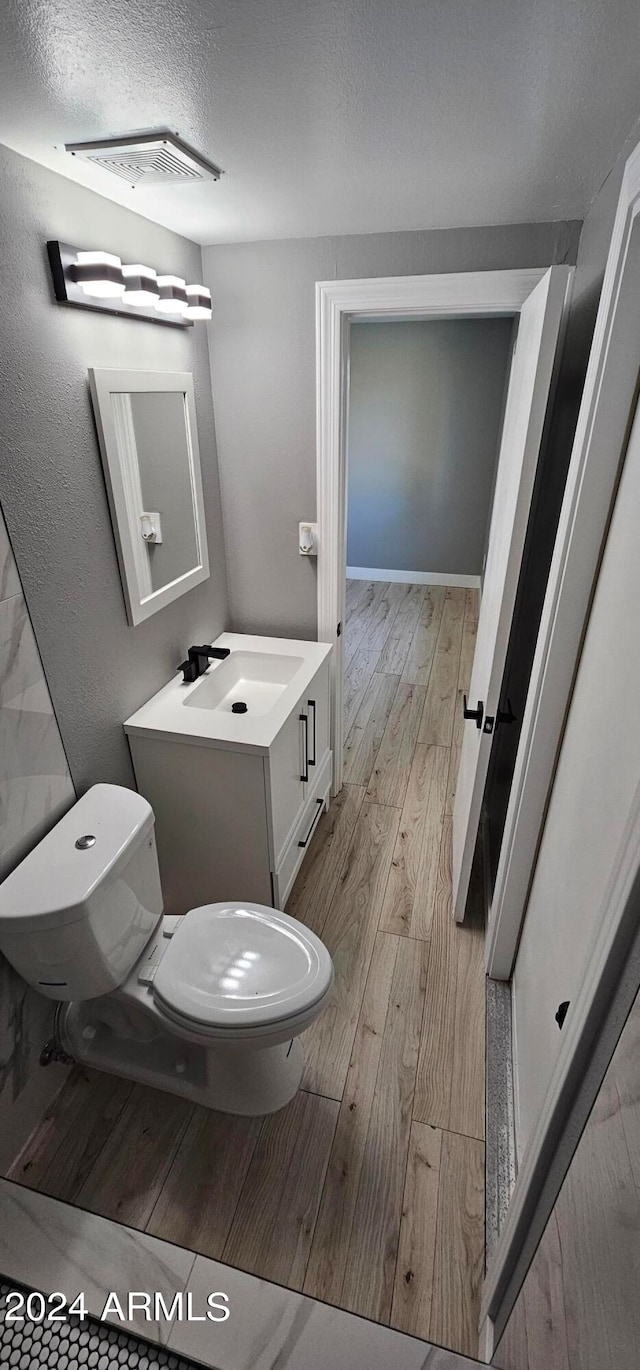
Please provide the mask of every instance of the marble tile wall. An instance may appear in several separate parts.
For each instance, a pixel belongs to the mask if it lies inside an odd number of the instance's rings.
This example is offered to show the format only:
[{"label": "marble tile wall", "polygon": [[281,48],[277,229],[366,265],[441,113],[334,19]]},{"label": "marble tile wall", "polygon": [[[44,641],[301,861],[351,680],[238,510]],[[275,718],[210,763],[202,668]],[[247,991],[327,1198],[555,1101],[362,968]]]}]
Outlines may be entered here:
[{"label": "marble tile wall", "polygon": [[[75,794],[6,528],[0,511],[0,879],[4,878],[72,803]],[[0,957],[0,1130],[8,1129],[11,1112],[28,1084],[37,1082],[39,1048],[49,1031],[52,1006],[24,984],[4,958]],[[46,1104],[47,1083],[43,1080],[43,1108]]]}]

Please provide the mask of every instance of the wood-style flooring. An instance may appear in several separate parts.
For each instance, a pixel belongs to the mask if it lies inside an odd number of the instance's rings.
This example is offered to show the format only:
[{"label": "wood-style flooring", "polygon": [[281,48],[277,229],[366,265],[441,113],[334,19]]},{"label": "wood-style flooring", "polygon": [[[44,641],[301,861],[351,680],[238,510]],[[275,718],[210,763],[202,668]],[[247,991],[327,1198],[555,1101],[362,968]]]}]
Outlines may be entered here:
[{"label": "wood-style flooring", "polygon": [[460,744],[461,692],[468,689],[477,617],[477,592],[454,588],[349,581],[345,638],[346,784],[319,826],[287,908],[322,937],[335,960],[336,986],[333,1003],[303,1038],[306,1062],[302,1088],[285,1110],[262,1120],[215,1113],[120,1079],[76,1069],[10,1172],[20,1182],[344,1308],[466,1354],[475,1355],[484,1253],[484,987],[483,932],[479,915],[458,927],[451,914],[451,826]]}]

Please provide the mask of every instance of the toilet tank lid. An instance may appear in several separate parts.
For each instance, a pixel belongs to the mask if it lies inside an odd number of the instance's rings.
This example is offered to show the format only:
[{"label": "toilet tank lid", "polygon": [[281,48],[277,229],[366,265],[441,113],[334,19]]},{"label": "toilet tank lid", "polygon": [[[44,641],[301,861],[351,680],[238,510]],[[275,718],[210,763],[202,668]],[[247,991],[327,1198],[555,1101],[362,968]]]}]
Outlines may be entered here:
[{"label": "toilet tank lid", "polygon": [[[0,886],[0,930],[4,919],[33,927],[59,926],[77,921],[85,915],[87,903],[98,886],[103,886],[116,878],[155,823],[151,805],[140,795],[123,787],[109,784],[97,784],[88,790],[3,882]],[[79,839],[92,837],[96,840],[80,847],[76,845]]]}]

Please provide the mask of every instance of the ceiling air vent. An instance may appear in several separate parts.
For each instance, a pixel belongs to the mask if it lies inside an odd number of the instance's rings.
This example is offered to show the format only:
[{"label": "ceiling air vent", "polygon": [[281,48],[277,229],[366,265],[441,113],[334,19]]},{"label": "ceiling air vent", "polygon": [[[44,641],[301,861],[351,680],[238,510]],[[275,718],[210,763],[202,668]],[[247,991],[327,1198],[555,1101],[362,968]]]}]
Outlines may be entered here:
[{"label": "ceiling air vent", "polygon": [[66,144],[64,148],[74,156],[106,170],[125,180],[134,188],[154,184],[165,185],[219,179],[222,173],[220,169],[192,149],[176,135],[165,132],[87,142]]}]

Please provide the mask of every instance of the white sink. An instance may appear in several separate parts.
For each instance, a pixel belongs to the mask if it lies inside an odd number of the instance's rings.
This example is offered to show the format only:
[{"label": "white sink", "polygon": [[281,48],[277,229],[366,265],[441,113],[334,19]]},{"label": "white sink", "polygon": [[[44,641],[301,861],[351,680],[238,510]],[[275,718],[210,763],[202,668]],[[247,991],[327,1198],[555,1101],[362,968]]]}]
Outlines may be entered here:
[{"label": "white sink", "polygon": [[[247,705],[246,715],[258,717],[266,715],[274,708],[284,691],[304,664],[304,657],[242,650],[234,652],[216,667],[212,674],[205,675],[190,694],[183,701],[185,707],[220,711],[224,713],[234,713],[232,705],[243,702]],[[237,712],[239,719],[246,714]]]},{"label": "white sink", "polygon": [[[205,674],[196,682],[185,684],[180,672],[127,720],[124,726],[128,735],[173,739],[177,742],[266,754],[331,651],[330,645],[318,642],[224,632],[215,642],[216,646],[229,648],[230,655],[221,660],[213,659]],[[247,703],[247,712],[233,712],[232,705],[237,702]]]}]

